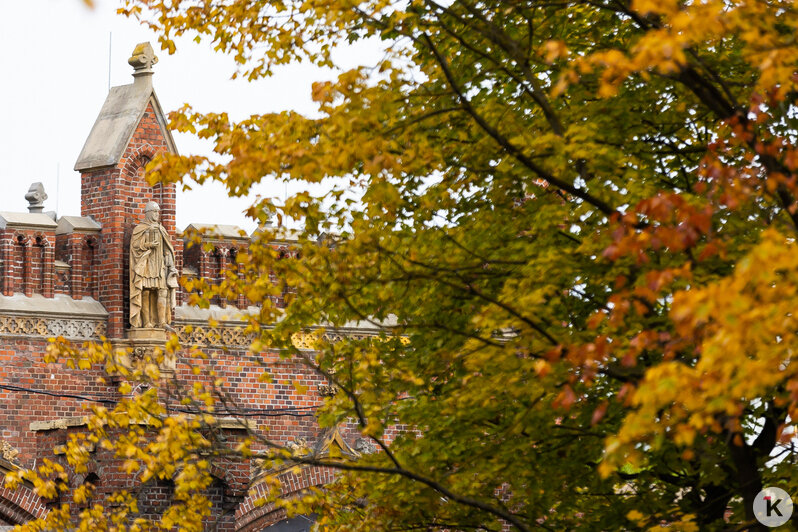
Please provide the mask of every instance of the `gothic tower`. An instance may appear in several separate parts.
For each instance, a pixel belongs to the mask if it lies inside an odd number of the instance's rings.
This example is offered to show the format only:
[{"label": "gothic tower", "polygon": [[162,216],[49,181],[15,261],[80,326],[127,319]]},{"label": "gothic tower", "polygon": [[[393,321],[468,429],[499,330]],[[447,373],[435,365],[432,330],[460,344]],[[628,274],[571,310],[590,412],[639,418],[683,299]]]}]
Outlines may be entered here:
[{"label": "gothic tower", "polygon": [[128,250],[132,228],[143,218],[145,205],[150,201],[156,201],[161,207],[162,224],[174,238],[175,232],[175,184],[159,184],[150,187],[145,178],[145,166],[160,152],[177,153],[174,141],[167,127],[167,122],[152,85],[153,66],[157,61],[150,43],[140,43],[135,49],[129,62],[134,69],[132,84],[112,88],[107,97],[75,165],[75,170],[81,172],[81,215],[91,217],[102,226],[101,242],[96,270],[99,300],[109,313],[108,338],[123,338],[127,322],[127,293],[129,281],[129,263]]}]

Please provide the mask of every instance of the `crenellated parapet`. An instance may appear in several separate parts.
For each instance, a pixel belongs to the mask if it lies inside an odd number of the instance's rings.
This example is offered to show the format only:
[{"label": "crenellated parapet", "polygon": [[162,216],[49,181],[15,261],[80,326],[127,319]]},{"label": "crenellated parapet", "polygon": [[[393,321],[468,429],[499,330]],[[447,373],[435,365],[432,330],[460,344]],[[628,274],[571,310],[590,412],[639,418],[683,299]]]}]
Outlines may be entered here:
[{"label": "crenellated parapet", "polygon": [[[232,268],[233,272],[240,272],[242,265],[236,258],[249,252],[249,246],[263,237],[264,230],[268,229],[274,234],[265,244],[274,249],[280,258],[295,258],[299,256],[300,251],[297,245],[297,237],[294,231],[283,227],[275,228],[268,226],[259,228],[249,235],[242,229],[234,225],[221,225],[193,223],[184,230],[181,244],[182,254],[181,260],[183,277],[190,280],[201,279],[210,285],[217,285],[224,279],[224,272]],[[223,300],[217,296],[210,302],[223,308],[230,306],[245,310],[253,304],[243,294],[239,294],[235,301]],[[275,303],[279,308],[285,305],[285,294],[276,297]],[[177,300],[181,303],[186,303],[189,299],[184,291]]]},{"label": "crenellated parapet", "polygon": [[[250,242],[250,237],[239,227],[231,225],[223,225],[201,224],[191,224],[184,230],[182,239],[183,257],[183,275],[190,279],[202,279],[211,285],[217,285],[222,281],[225,271],[231,267],[235,268],[237,263],[236,259],[239,254],[246,253]],[[236,301],[230,301],[215,297],[212,302],[222,307],[230,305],[239,308],[245,308],[250,305],[242,294]],[[187,301],[184,293],[181,302]]]}]

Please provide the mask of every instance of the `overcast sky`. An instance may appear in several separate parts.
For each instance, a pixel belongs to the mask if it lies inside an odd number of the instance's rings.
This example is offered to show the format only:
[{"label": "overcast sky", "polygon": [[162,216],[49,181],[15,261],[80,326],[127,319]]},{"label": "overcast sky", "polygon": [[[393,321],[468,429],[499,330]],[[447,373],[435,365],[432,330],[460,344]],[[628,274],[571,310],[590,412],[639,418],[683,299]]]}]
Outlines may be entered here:
[{"label": "overcast sky", "polygon": [[[178,52],[171,56],[159,49],[155,35],[134,21],[115,14],[117,2],[113,0],[97,0],[94,10],[86,9],[80,0],[0,0],[3,10],[0,20],[0,48],[2,56],[0,123],[0,211],[26,211],[24,196],[31,182],[42,181],[49,196],[44,210],[57,210],[59,215],[78,215],[80,211],[80,178],[73,166],[108,92],[109,72],[109,34],[111,35],[110,84],[114,86],[132,83],[132,69],[127,63],[135,44],[150,40],[159,58],[152,81],[165,112],[189,102],[198,112],[227,111],[234,120],[250,115],[290,109],[311,115],[315,109],[310,99],[311,84],[314,80],[331,78],[336,74],[301,65],[286,67],[270,79],[253,83],[229,80],[235,68],[232,58],[212,53],[208,43],[197,44],[189,40],[178,41]],[[210,184],[188,192],[178,192],[177,222],[180,229],[193,222],[235,224],[251,232],[256,226],[241,213],[249,203],[244,199],[228,199],[221,186]],[[375,61],[380,52],[362,45],[339,57],[346,66]],[[189,136],[175,135],[180,153],[208,153],[211,147]],[[282,199],[286,192],[285,184],[268,181],[256,191],[262,195]]]}]

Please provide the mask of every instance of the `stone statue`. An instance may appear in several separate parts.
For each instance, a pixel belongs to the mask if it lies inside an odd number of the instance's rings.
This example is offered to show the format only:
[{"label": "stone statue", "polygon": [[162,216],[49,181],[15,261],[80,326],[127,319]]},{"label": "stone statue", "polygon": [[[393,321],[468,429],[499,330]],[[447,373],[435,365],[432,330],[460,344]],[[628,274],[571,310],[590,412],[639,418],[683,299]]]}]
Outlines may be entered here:
[{"label": "stone statue", "polygon": [[150,201],[145,206],[145,220],[134,228],[131,238],[130,249],[130,325],[135,328],[143,328],[166,327],[171,321],[171,311],[175,304],[178,273],[175,267],[174,249],[167,231],[159,222],[160,208],[157,203]]}]

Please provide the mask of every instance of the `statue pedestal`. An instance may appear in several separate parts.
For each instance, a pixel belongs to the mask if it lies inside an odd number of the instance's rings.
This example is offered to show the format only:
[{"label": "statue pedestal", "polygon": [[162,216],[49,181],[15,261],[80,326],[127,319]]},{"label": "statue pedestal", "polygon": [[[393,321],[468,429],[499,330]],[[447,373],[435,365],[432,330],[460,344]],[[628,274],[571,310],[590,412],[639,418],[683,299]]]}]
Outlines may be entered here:
[{"label": "statue pedestal", "polygon": [[134,343],[147,342],[160,342],[161,344],[165,344],[167,337],[166,329],[161,328],[135,328],[127,330],[127,339]]},{"label": "statue pedestal", "polygon": [[127,330],[127,338],[116,343],[117,351],[117,363],[122,366],[131,369],[149,359],[163,358],[159,365],[162,378],[167,378],[174,375],[176,364],[175,355],[166,352],[165,347],[168,337],[166,330],[162,328],[135,328]]}]

